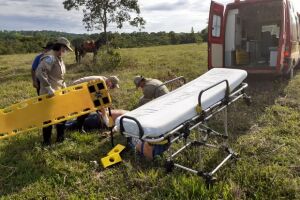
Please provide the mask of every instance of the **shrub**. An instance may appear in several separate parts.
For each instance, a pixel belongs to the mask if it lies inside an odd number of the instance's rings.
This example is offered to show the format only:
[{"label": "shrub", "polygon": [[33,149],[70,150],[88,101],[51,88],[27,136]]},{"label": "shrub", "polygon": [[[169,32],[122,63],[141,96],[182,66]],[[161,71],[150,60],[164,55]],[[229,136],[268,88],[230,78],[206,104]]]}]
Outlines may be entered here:
[{"label": "shrub", "polygon": [[121,61],[121,57],[120,53],[117,52],[112,49],[108,49],[107,51],[99,51],[96,59],[96,63],[95,66],[97,66],[97,69],[93,69],[97,72],[108,71],[112,71],[120,67]]}]

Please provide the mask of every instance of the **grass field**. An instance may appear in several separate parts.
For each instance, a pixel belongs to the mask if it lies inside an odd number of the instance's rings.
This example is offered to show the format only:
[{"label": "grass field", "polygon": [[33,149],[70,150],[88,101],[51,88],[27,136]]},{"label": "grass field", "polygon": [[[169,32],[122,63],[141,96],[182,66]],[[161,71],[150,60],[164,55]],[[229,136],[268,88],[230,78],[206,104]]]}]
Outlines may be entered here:
[{"label": "grass field", "polygon": [[[104,156],[111,149],[109,138],[104,138],[97,132],[82,134],[75,132],[67,132],[67,139],[64,143],[45,149],[41,148],[41,137],[40,130],[20,135],[5,141],[0,141],[0,199],[151,199],[300,199],[300,73],[291,81],[279,78],[261,76],[248,78],[249,88],[248,93],[253,99],[253,104],[249,107],[242,102],[237,103],[229,108],[229,130],[231,135],[229,143],[240,155],[238,162],[228,162],[217,174],[218,182],[210,189],[206,188],[205,182],[198,176],[176,169],[171,173],[166,173],[163,167],[164,163],[164,158],[151,162],[135,156],[130,150],[122,154],[123,162],[109,169],[94,166],[91,162]],[[121,89],[112,93],[115,108],[130,109],[134,108],[141,93],[134,90],[132,79],[136,74],[167,80],[173,77],[182,75],[191,80],[205,72],[207,67],[207,45],[195,45],[166,46],[118,50],[122,57],[121,66],[113,70],[97,68],[90,63],[91,56],[86,58],[81,65],[74,64],[74,54],[69,54],[65,61],[67,68],[67,82],[86,75],[118,75],[121,80]],[[0,56],[0,109],[35,95],[35,90],[31,87],[30,67],[34,54]],[[184,153],[180,159],[182,163],[192,167],[208,169],[213,167],[224,155],[216,151],[207,151],[201,154],[203,159],[199,159],[199,152],[196,148]],[[216,116],[214,122],[210,124],[217,129],[221,128],[220,116]],[[118,143],[125,143],[124,138],[117,134],[116,139]]]}]

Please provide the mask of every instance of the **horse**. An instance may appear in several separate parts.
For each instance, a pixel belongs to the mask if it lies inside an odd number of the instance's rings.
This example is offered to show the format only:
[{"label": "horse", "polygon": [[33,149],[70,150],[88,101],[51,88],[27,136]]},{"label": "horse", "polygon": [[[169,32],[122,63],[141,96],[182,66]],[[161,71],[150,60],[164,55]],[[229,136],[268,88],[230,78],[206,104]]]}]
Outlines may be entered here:
[{"label": "horse", "polygon": [[97,53],[101,46],[105,45],[106,43],[106,41],[102,38],[99,39],[95,41],[93,40],[89,40],[77,39],[73,40],[72,43],[74,47],[76,60],[77,63],[80,63],[82,58],[87,54],[85,53],[93,53],[93,60],[95,63],[96,59]]}]

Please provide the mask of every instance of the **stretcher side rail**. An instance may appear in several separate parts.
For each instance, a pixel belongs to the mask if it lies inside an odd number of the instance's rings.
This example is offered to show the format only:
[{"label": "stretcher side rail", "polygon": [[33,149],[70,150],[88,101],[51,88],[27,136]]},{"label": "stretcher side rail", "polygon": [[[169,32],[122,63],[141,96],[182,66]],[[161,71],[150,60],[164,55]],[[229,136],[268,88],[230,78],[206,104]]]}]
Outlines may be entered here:
[{"label": "stretcher side rail", "polygon": [[172,83],[176,81],[181,80],[183,81],[183,85],[186,84],[186,80],[184,76],[179,76],[181,77],[177,77],[173,79],[166,81],[157,87],[156,86],[155,92],[156,94],[156,90],[157,90],[161,87],[168,84]]},{"label": "stretcher side rail", "polygon": [[122,135],[127,134],[129,133],[126,133],[124,127],[123,120],[126,119],[134,121],[137,125],[139,129],[139,138],[141,139],[144,135],[144,131],[140,123],[136,118],[129,116],[122,116],[120,119],[120,132]]},{"label": "stretcher side rail", "polygon": [[209,119],[214,115],[220,112],[226,108],[230,105],[235,102],[242,97],[246,100],[251,98],[246,95],[245,90],[248,86],[248,84],[246,83],[242,83],[239,88],[238,88],[232,93],[227,97],[225,95],[224,99],[221,100],[204,110],[200,113],[194,118],[203,118],[200,120],[204,120],[204,121]]},{"label": "stretcher side rail", "polygon": [[229,101],[229,97],[230,89],[228,80],[223,80],[221,81],[216,83],[210,86],[205,89],[204,89],[201,91],[200,92],[198,98],[198,104],[201,109],[201,104],[202,106],[201,101],[202,95],[209,90],[225,82],[226,83],[226,87],[224,99],[222,99],[226,101],[224,102],[228,102]]}]

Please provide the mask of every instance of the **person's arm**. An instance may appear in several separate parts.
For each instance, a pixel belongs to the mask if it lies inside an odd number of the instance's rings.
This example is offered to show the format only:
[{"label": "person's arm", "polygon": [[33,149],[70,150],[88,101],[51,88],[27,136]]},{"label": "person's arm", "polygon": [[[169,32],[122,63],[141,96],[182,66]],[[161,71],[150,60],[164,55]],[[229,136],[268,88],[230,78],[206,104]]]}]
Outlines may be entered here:
[{"label": "person's arm", "polygon": [[38,85],[36,77],[35,72],[34,70],[31,70],[32,83],[34,88],[38,88]]},{"label": "person's arm", "polygon": [[36,56],[32,64],[31,73],[33,87],[38,88],[37,80],[36,77],[35,72],[39,64],[40,58],[40,56]]},{"label": "person's arm", "polygon": [[91,81],[95,80],[99,80],[99,79],[103,81],[105,81],[103,77],[104,76],[87,76],[89,77],[84,77],[76,80],[72,82],[72,85],[76,85],[82,83]]},{"label": "person's arm", "polygon": [[109,119],[108,112],[107,108],[102,107],[100,110],[101,114],[102,114],[102,118],[106,126],[109,127]]},{"label": "person's arm", "polygon": [[116,119],[121,116],[127,113],[128,112],[130,112],[128,110],[116,109],[112,109],[111,112],[113,121],[115,124]]},{"label": "person's arm", "polygon": [[146,97],[142,96],[139,101],[139,102],[137,106],[139,107],[151,101],[153,99],[144,98]]},{"label": "person's arm", "polygon": [[168,93],[169,93],[169,92],[168,88],[164,85],[165,86],[157,87],[157,88],[155,92],[155,98],[162,96]]},{"label": "person's arm", "polygon": [[54,63],[54,58],[50,56],[48,56],[42,60],[38,66],[37,70],[36,71],[36,76],[39,80],[42,86],[47,90],[49,95],[52,96],[54,95],[54,91],[55,91],[51,86],[50,82],[49,81],[49,76],[48,76],[51,70]]},{"label": "person's arm", "polygon": [[146,84],[143,89],[143,94],[145,99],[152,99],[154,98],[155,90],[155,86]]}]

